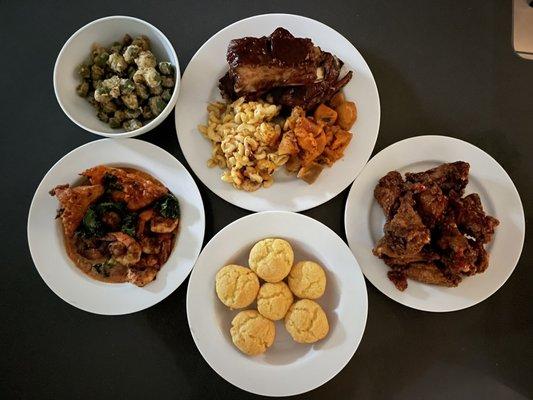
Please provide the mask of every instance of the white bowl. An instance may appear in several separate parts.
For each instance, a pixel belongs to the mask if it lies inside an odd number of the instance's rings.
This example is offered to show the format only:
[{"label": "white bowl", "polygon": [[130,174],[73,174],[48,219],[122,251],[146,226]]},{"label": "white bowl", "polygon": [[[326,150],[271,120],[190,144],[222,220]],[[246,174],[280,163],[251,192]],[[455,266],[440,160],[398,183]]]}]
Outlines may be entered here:
[{"label": "white bowl", "polygon": [[[175,105],[178,97],[180,82],[180,72],[178,58],[172,45],[165,35],[157,28],[145,21],[133,17],[123,16],[108,16],[94,21],[82,27],[71,36],[61,50],[55,64],[53,78],[54,90],[58,101],[65,114],[75,123],[83,129],[101,136],[117,138],[138,136],[155,128],[167,117]],[[129,132],[122,129],[113,129],[107,124],[99,120],[94,109],[85,98],[78,96],[76,92],[76,87],[80,82],[76,72],[77,67],[86,60],[91,50],[91,44],[96,43],[106,46],[120,39],[127,33],[133,37],[145,35],[150,39],[152,50],[158,61],[169,61],[175,68],[176,73],[174,90],[171,98],[163,112],[142,128]]]}]

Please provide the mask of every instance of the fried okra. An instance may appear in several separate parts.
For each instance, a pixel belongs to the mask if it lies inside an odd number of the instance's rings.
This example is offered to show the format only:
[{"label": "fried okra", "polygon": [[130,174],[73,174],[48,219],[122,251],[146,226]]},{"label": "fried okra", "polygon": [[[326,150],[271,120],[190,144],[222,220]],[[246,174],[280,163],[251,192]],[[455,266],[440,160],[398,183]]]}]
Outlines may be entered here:
[{"label": "fried okra", "polygon": [[114,129],[123,129],[127,131],[138,129],[160,114],[165,108],[171,98],[176,81],[175,70],[174,66],[167,61],[158,61],[156,57],[152,52],[149,37],[141,36],[134,38],[127,34],[121,40],[113,42],[107,47],[97,44],[92,45],[88,60],[79,66],[77,71],[80,81],[76,88],[76,92],[80,97],[84,97],[96,109],[96,117]]}]

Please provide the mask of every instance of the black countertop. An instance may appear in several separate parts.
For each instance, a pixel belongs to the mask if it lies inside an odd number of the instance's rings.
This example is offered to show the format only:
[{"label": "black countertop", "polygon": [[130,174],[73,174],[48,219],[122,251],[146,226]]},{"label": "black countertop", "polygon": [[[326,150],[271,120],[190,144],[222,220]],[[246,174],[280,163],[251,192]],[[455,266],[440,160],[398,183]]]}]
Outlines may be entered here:
[{"label": "black countertop", "polygon": [[[224,26],[248,16],[270,12],[284,12],[304,15],[324,22],[346,36],[365,57],[377,81],[382,106],[381,127],[374,153],[399,140],[421,134],[445,134],[466,140],[488,152],[507,170],[520,192],[527,220],[531,224],[533,195],[533,62],[517,58],[511,47],[511,1],[493,0],[452,2],[420,1],[283,1],[253,2],[162,1],[158,2],[97,0],[81,2],[0,2],[2,42],[0,167],[2,216],[0,237],[3,248],[2,267],[4,279],[0,302],[0,398],[53,399],[155,398],[160,399],[246,399],[256,397],[230,385],[212,371],[195,347],[187,324],[185,311],[186,283],[158,305],[133,315],[106,317],[83,312],[62,301],[49,290],[33,267],[26,240],[26,217],[33,193],[46,171],[65,153],[97,137],[78,128],[63,114],[53,94],[52,67],[62,45],[75,30],[92,20],[115,13],[137,16],[155,24],[169,37],[179,55],[182,71],[201,44]],[[413,310],[391,301],[368,283],[369,311],[365,334],[357,352],[346,368],[327,384],[298,398],[314,399],[333,398],[343,399],[494,398],[516,399],[533,398],[533,285],[531,236],[529,232],[519,265],[506,284],[485,302],[459,312],[435,314]],[[206,207],[206,242],[220,229],[248,212],[224,202],[198,182]],[[323,222],[344,238],[343,211],[348,189],[331,201],[304,213]],[[157,129],[141,137],[170,151],[186,165],[179,148],[172,115]]]}]

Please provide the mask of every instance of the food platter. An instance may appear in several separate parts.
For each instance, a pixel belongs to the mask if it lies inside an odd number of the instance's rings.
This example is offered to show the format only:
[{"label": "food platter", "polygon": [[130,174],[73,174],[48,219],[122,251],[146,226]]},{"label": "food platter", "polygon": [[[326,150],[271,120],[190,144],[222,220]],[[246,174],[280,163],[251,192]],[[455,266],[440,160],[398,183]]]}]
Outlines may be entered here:
[{"label": "food platter", "polygon": [[[83,310],[98,314],[117,315],[135,312],[151,306],[164,299],[180,286],[191,270],[200,251],[203,240],[205,221],[202,199],[193,179],[183,166],[171,155],[157,146],[134,139],[125,139],[118,141],[104,139],[91,142],[72,151],[56,163],[44,177],[35,193],[28,216],[28,241],[33,260],[38,271],[45,282],[57,295],[70,304]],[[180,227],[177,239],[169,259],[159,272],[155,281],[141,288],[129,283],[120,283],[110,284],[92,279],[77,268],[67,255],[59,221],[55,219],[58,204],[48,191],[60,184],[69,183],[76,186],[80,179],[77,174],[96,165],[106,165],[135,168],[148,173],[167,185],[179,200],[181,209]]]},{"label": "food platter", "polygon": [[[419,310],[440,312],[460,310],[474,305],[486,299],[498,290],[506,281],[514,270],[520,256],[524,240],[525,230],[524,214],[519,195],[512,181],[502,167],[489,155],[473,145],[458,139],[442,136],[418,136],[395,143],[374,156],[354,183],[348,196],[345,213],[345,226],[348,242],[366,277],[377,289],[390,298],[402,304]],[[387,266],[379,259],[372,254],[372,250],[381,236],[385,218],[373,196],[375,187],[380,178],[390,171],[397,170],[402,173],[408,171],[422,171],[436,166],[444,162],[453,162],[458,160],[467,160],[470,164],[470,179],[465,193],[478,193],[488,214],[497,216],[500,222],[494,235],[494,240],[486,247],[489,254],[489,266],[485,272],[465,278],[458,287],[444,287],[409,281],[409,287],[404,291],[399,291],[387,277]]]},{"label": "food platter", "polygon": [[[308,392],[328,382],[348,364],[360,344],[366,325],[368,305],[365,277],[388,298],[413,309],[435,312],[458,311],[482,302],[503,286],[518,264],[525,237],[525,217],[520,197],[509,175],[491,156],[470,143],[447,136],[417,136],[397,142],[370,158],[378,136],[381,110],[376,82],[364,58],[349,40],[327,25],[299,15],[267,14],[239,20],[216,33],[199,48],[180,79],[179,61],[170,41],[155,26],[133,17],[113,16],[99,19],[79,29],[64,45],[54,67],[54,88],[59,104],[67,116],[84,130],[111,138],[94,141],[70,151],[45,174],[30,204],[27,227],[28,244],[35,267],[46,284],[57,296],[78,309],[101,315],[122,315],[148,309],[174,292],[188,278],[186,313],[191,334],[202,357],[218,375],[242,390],[264,396],[289,396]],[[222,227],[202,249],[206,221],[202,196],[192,176],[174,156],[155,145],[131,138],[157,127],[175,107],[176,134],[181,151],[193,173],[209,190],[232,205],[255,212]],[[347,243],[321,222],[295,212],[317,207],[337,196],[351,184],[344,215]]]},{"label": "food platter", "polygon": [[[305,17],[285,14],[268,14],[253,17],[236,22],[217,33],[202,46],[192,59],[184,73],[175,115],[177,133],[181,148],[189,164],[195,173],[208,188],[225,200],[235,205],[252,211],[275,210],[300,211],[318,206],[334,197],[349,185],[355,178],[371,155],[378,134],[380,115],[380,109],[378,93],[371,71],[361,55],[349,41],[333,29],[321,23]],[[221,180],[219,168],[207,168],[207,161],[211,155],[211,145],[198,131],[198,125],[204,124],[206,119],[206,107],[210,101],[220,99],[217,86],[219,78],[223,76],[227,68],[226,57],[226,48],[232,39],[248,36],[258,37],[269,34],[279,27],[283,27],[298,37],[311,38],[315,44],[339,57],[344,63],[343,70],[353,70],[354,76],[344,89],[346,97],[356,102],[358,113],[357,120],[353,128],[354,136],[343,157],[333,167],[325,169],[315,183],[310,185],[287,174],[282,170],[276,171],[274,184],[267,189],[262,189],[252,192],[237,190],[229,184]]]},{"label": "food platter", "polygon": [[[335,376],[353,356],[363,335],[367,313],[367,298],[365,282],[355,259],[346,245],[334,232],[319,222],[303,215],[286,212],[261,212],[239,219],[223,229],[213,237],[203,250],[190,277],[187,293],[187,313],[190,329],[196,345],[208,364],[222,377],[240,388],[256,394],[272,396],[286,396],[306,392],[323,384]],[[327,337],[314,345],[308,346],[293,342],[281,323],[277,321],[275,342],[265,354],[249,358],[234,347],[229,333],[231,321],[237,312],[229,312],[217,298],[214,288],[215,275],[223,265],[233,263],[246,265],[249,252],[255,242],[266,237],[277,237],[287,239],[293,246],[296,259],[315,259],[325,268],[328,281],[325,296],[318,301],[330,319],[330,331]]]}]

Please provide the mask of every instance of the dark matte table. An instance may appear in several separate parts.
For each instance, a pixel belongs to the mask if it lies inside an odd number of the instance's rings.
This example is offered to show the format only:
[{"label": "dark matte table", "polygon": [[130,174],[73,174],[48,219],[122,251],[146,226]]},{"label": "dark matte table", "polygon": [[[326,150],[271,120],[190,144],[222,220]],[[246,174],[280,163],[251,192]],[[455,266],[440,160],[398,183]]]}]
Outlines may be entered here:
[{"label": "dark matte table", "polygon": [[[380,94],[383,118],[375,152],[401,139],[420,134],[446,134],[469,141],[491,154],[508,172],[520,192],[528,223],[532,223],[533,181],[533,64],[514,55],[511,46],[511,1],[341,1],[265,1],[260,5],[247,1],[216,3],[204,1],[119,2],[94,0],[82,2],[0,2],[2,68],[0,86],[2,96],[0,150],[2,271],[0,341],[0,398],[49,399],[245,399],[256,397],[225,382],[206,364],[193,343],[185,315],[186,282],[167,299],[146,311],[119,317],[104,317],[83,312],[62,301],[49,290],[33,267],[26,241],[26,216],[34,190],[47,170],[68,151],[97,137],[75,126],[62,112],[55,99],[52,84],[53,64],[63,43],[77,28],[104,15],[123,14],[141,17],[159,27],[175,45],[183,71],[193,54],[211,35],[232,22],[251,15],[272,12],[295,13],[318,19],[344,34],[362,53],[374,74]],[[529,233],[518,267],[505,285],[489,299],[472,308],[452,313],[434,314],[412,310],[388,299],[368,284],[369,312],[365,335],[355,355],[345,369],[329,383],[299,398],[314,399],[422,399],[533,398],[533,282],[531,237]],[[216,197],[198,180],[206,208],[206,242],[225,225],[249,213]],[[323,222],[345,239],[343,218],[347,190],[326,204],[303,213]],[[172,114],[161,126],[140,138],[165,148],[186,164],[177,142]]]}]

